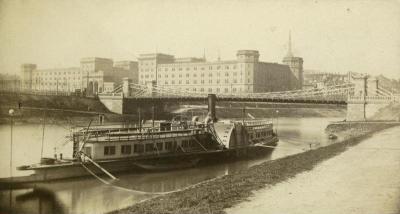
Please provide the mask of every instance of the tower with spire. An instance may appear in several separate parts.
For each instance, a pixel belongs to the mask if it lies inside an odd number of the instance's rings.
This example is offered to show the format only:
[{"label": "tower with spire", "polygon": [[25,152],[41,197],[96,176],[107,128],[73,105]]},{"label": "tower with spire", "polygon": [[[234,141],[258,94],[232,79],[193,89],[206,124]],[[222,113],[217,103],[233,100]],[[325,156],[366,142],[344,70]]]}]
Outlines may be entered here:
[{"label": "tower with spire", "polygon": [[303,85],[304,78],[303,77],[303,59],[300,57],[295,57],[292,52],[292,46],[291,31],[289,31],[288,47],[288,51],[286,55],[283,59],[282,63],[288,65],[290,69],[296,77],[297,78],[296,84],[298,89],[301,89]]}]

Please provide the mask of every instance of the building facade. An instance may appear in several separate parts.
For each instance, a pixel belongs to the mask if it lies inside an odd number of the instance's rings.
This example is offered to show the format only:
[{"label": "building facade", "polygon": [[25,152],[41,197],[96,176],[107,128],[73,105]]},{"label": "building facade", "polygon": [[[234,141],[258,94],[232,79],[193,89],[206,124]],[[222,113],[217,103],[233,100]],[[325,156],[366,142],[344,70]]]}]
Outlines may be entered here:
[{"label": "building facade", "polygon": [[74,92],[79,91],[83,91],[88,95],[94,95],[108,90],[113,91],[114,86],[122,83],[122,78],[127,77],[137,82],[138,74],[137,62],[129,61],[119,61],[114,63],[112,59],[94,57],[92,58],[83,58],[80,62],[80,67],[45,69],[37,69],[36,64],[22,64],[21,69],[22,74],[21,76],[22,88],[31,90],[44,91]]},{"label": "building facade", "polygon": [[294,64],[288,65],[275,63],[259,62],[259,52],[255,50],[238,50],[236,60],[220,61],[208,61],[204,58],[176,58],[172,55],[156,53],[157,54],[143,54],[138,57],[139,66],[139,84],[146,84],[155,80],[156,85],[195,92],[220,93],[253,93],[292,90],[299,89],[301,84],[291,69],[291,67],[297,71],[302,70],[302,63],[296,67]]}]

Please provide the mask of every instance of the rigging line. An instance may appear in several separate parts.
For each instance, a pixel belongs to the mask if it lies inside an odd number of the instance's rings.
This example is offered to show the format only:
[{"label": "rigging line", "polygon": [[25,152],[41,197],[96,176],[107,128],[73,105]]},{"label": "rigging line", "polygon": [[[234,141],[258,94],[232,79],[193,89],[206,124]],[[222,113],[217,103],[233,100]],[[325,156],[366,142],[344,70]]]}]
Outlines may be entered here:
[{"label": "rigging line", "polygon": [[290,140],[283,138],[279,138],[279,140],[293,145],[302,145],[302,142]]},{"label": "rigging line", "polygon": [[290,147],[274,146],[269,146],[261,144],[254,144],[254,146],[266,147],[267,148],[282,149],[296,150],[300,150],[303,151],[307,148],[296,148]]},{"label": "rigging line", "polygon": [[81,164],[84,168],[85,169],[93,176],[103,183],[107,185],[111,184],[110,183],[96,175],[96,174],[83,164],[83,162],[81,162]]}]

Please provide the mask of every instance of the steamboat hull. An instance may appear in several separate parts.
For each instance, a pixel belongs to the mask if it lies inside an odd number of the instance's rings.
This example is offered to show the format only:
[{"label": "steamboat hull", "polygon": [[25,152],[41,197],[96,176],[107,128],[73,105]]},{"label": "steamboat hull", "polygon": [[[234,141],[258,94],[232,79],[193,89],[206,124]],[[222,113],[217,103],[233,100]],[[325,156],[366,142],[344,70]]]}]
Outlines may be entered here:
[{"label": "steamboat hull", "polygon": [[[120,159],[101,161],[97,161],[98,164],[109,172],[116,174],[124,172],[135,173],[140,173],[148,171],[141,166],[143,162],[147,163],[151,162],[156,164],[159,163],[174,163],[181,162],[183,163],[192,161],[194,164],[191,166],[183,165],[183,168],[193,167],[197,165],[206,165],[213,164],[241,159],[252,158],[270,153],[274,148],[270,148],[257,146],[249,146],[241,148],[229,149],[199,152],[185,153],[170,155],[158,155],[125,159]],[[44,182],[90,176],[92,175],[82,166],[82,164],[96,174],[104,174],[100,169],[89,162],[66,162],[64,163],[58,163],[51,165],[44,165],[39,167],[33,168],[34,174],[27,176],[8,178],[0,178],[0,189],[21,188],[33,185],[37,183]],[[276,146],[279,138],[275,137],[263,143],[263,145],[272,146]],[[179,166],[171,169],[171,170],[179,168]],[[157,170],[156,166],[154,169]]]}]

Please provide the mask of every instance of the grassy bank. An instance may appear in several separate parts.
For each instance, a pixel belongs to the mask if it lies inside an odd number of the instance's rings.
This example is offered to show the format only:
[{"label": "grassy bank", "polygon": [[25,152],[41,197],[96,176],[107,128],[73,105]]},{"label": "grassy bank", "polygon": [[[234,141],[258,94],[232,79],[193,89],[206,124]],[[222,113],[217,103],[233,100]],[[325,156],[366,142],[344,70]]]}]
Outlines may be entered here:
[{"label": "grassy bank", "polygon": [[293,177],[299,173],[312,169],[319,163],[341,153],[351,146],[355,145],[364,139],[370,137],[372,133],[394,126],[399,124],[364,125],[363,128],[358,130],[352,130],[354,133],[344,140],[340,142],[313,150],[275,160],[270,161],[248,168],[237,173],[228,175],[181,191],[160,196],[112,213],[116,214],[135,213],[224,213],[224,209],[232,206],[248,198],[254,191],[269,185],[273,185]]}]

